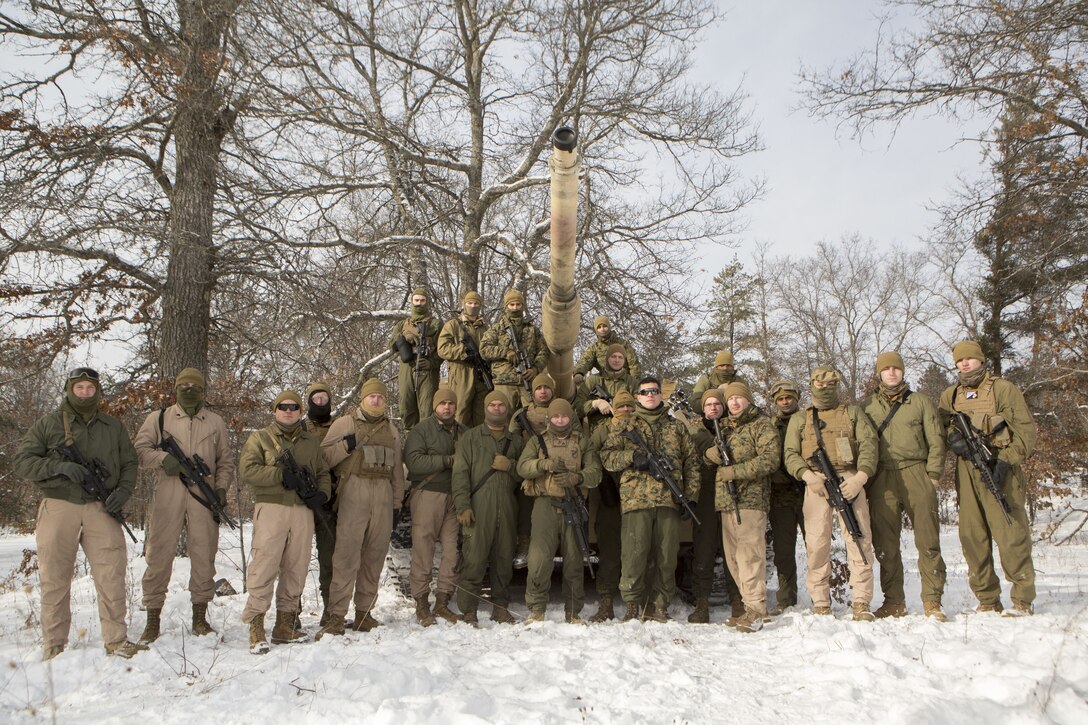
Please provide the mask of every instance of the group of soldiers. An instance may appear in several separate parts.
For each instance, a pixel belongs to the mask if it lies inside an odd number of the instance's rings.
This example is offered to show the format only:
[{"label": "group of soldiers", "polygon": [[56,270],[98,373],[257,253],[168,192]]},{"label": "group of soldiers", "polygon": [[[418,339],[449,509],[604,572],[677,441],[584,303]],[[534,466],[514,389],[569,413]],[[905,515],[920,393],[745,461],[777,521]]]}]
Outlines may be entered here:
[{"label": "group of soldiers", "polygon": [[[482,318],[483,299],[469,291],[457,316],[440,327],[430,312],[426,290],[416,289],[410,316],[394,326],[389,348],[400,356],[399,405],[404,436],[388,415],[388,388],[376,378],[362,384],[357,408],[333,420],[330,386],[316,382],[302,395],[286,389],[271,402],[272,422],[249,436],[238,458],[238,474],[256,499],[243,621],[249,625],[251,653],[270,651],[264,620],[276,596],[272,645],[303,641],[301,599],[316,534],[322,612],[318,637],[380,627],[373,613],[391,534],[405,503],[410,507],[412,546],[409,582],[419,624],[477,622],[481,602],[489,602],[493,622],[512,623],[510,584],[515,564],[527,567],[525,598],[529,622],[544,620],[556,552],[561,553],[565,621],[582,624],[589,511],[596,531],[598,609],[589,621],[614,620],[617,593],[625,605],[623,620],[668,621],[684,519],[692,519],[694,623],[709,623],[709,598],[719,543],[726,562],[732,626],[750,633],[797,602],[796,539],[802,533],[809,563],[806,584],[814,615],[831,615],[832,519],[838,516],[845,540],[855,621],[907,615],[900,544],[902,514],[910,518],[918,551],[924,615],[944,622],[945,567],[940,548],[936,489],[948,446],[955,453],[960,537],[979,611],[1003,611],[992,551],[995,540],[1012,596],[1011,615],[1031,615],[1036,591],[1021,465],[1035,447],[1035,425],[1018,388],[988,371],[980,345],[961,341],[952,350],[959,378],[936,403],[904,382],[905,365],[898,352],[882,352],[875,364],[880,387],[858,406],[840,401],[841,376],[831,367],[815,368],[809,379],[810,404],[801,409],[801,388],[785,380],[768,390],[769,411],[762,411],[725,350],[692,389],[693,409],[682,395],[667,399],[665,381],[641,371],[636,354],[603,317],[594,319],[595,340],[575,365],[576,391],[570,400],[556,396],[556,382],[545,372],[549,352],[518,291],[504,295],[500,321],[488,326]],[[61,407],[29,428],[15,457],[16,473],[42,489],[37,528],[44,658],[64,651],[70,626],[70,586],[77,545],[83,545],[96,587],[106,652],[130,658],[158,638],[175,552],[183,526],[188,532],[193,635],[214,633],[206,617],[214,586],[219,523],[226,519],[226,489],[236,470],[225,423],[204,405],[205,377],[189,368],[175,377],[176,403],[147,417],[132,443],[119,422],[101,410],[99,373],[79,367],[69,375]],[[138,464],[156,473],[142,589],[147,625],[137,642],[126,639],[122,508],[134,489]],[[767,605],[766,538],[769,526],[778,578],[776,606]],[[883,605],[873,613],[873,562],[879,562]],[[433,610],[430,600],[436,545],[441,545]]]}]

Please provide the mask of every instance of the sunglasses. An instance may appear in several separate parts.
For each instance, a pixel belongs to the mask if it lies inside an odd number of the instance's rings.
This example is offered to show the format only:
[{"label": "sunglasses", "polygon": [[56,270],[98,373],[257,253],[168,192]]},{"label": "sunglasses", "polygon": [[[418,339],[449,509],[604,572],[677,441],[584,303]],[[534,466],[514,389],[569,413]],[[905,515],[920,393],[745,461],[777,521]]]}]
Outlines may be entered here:
[{"label": "sunglasses", "polygon": [[638,390],[638,395],[641,396],[659,395],[661,391],[659,388],[646,388]]},{"label": "sunglasses", "polygon": [[78,367],[71,370],[68,374],[68,379],[71,380],[77,379],[82,377],[86,377],[97,382],[100,377],[98,372],[92,368],[88,367]]},{"label": "sunglasses", "polygon": [[277,405],[277,410],[284,411],[296,411],[300,410],[300,405],[293,403],[281,403]]}]

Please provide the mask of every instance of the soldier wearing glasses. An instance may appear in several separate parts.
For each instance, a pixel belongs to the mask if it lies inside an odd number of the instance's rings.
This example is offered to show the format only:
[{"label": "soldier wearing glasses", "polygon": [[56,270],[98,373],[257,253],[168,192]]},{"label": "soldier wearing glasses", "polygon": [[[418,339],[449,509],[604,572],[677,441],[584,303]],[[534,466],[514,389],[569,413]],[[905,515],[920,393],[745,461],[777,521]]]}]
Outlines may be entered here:
[{"label": "soldier wearing glasses", "polygon": [[[100,411],[101,393],[99,373],[89,367],[73,369],[66,382],[64,399],[57,411],[39,418],[25,434],[13,459],[16,476],[33,481],[40,489],[43,498],[39,506],[36,533],[41,587],[41,619],[43,635],[43,660],[58,656],[66,647],[71,623],[70,590],[78,546],[82,546],[90,565],[97,596],[102,635],[107,654],[129,658],[148,647],[127,641],[125,574],[128,550],[118,516],[136,485],[137,455],[120,421]],[[64,457],[57,447],[74,445],[86,461],[101,461],[104,488],[110,492],[104,502],[86,491],[84,484],[90,473],[87,468]]]},{"label": "soldier wearing glasses", "polygon": [[[650,594],[643,618],[661,622],[668,621],[667,609],[676,589],[675,571],[679,546],[680,508],[667,487],[651,475],[649,457],[623,433],[633,429],[638,431],[644,441],[661,459],[671,462],[673,478],[689,499],[697,499],[699,483],[698,457],[684,424],[669,416],[662,399],[661,383],[655,376],[645,376],[638,383],[635,412],[614,426],[601,450],[601,457],[604,467],[620,476],[621,538],[622,545],[620,591],[627,608],[624,620],[631,620],[639,616],[639,602]],[[648,582],[647,569],[649,556],[653,558],[657,568]]]}]

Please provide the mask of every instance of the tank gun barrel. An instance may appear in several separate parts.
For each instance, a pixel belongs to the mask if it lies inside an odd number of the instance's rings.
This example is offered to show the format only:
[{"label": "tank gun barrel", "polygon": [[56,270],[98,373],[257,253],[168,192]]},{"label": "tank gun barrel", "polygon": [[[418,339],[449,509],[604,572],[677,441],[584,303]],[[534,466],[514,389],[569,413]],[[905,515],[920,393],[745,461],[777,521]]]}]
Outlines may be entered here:
[{"label": "tank gun barrel", "polygon": [[551,172],[550,283],[542,302],[542,331],[550,352],[548,369],[556,384],[556,396],[572,400],[574,394],[573,373],[573,351],[578,337],[580,318],[580,300],[575,289],[575,265],[577,252],[578,182],[580,160],[577,150],[577,135],[573,128],[561,125],[552,135],[553,150],[549,162]]}]

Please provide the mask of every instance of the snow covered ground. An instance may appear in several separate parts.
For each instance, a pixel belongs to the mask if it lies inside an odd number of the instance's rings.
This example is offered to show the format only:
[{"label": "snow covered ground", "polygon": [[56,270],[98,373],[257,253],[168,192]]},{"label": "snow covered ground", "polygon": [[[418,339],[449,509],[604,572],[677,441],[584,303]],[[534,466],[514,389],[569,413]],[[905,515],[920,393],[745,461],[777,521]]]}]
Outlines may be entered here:
[{"label": "snow covered ground", "polygon": [[[320,642],[276,647],[265,657],[248,654],[246,626],[239,621],[246,595],[216,598],[208,617],[221,636],[197,638],[189,634],[188,560],[177,560],[164,616],[164,634],[149,650],[129,661],[104,656],[92,583],[81,558],[73,590],[73,623],[69,649],[48,663],[41,662],[37,580],[13,577],[0,595],[0,722],[118,722],[147,717],[150,722],[288,722],[362,721],[383,723],[740,722],[780,721],[946,723],[1088,722],[1088,535],[1060,547],[1042,543],[1035,550],[1039,594],[1035,617],[1022,619],[964,613],[974,606],[955,529],[947,528],[942,538],[950,582],[943,602],[951,620],[944,625],[921,617],[916,557],[909,531],[903,536],[910,617],[867,624],[850,621],[848,611],[836,609],[835,618],[817,618],[806,611],[808,597],[802,592],[802,608],[775,619],[760,633],[745,636],[723,625],[725,609],[713,609],[711,625],[687,625],[689,607],[674,601],[671,624],[613,623],[580,627],[563,624],[558,595],[546,622],[529,627],[492,625],[483,605],[480,630],[444,622],[425,630],[415,623],[412,604],[386,575],[375,616],[386,624],[373,632],[326,638]],[[144,562],[133,545],[129,565],[130,638],[138,637],[145,619],[138,605]],[[240,553],[235,533],[224,529],[218,571],[241,592]],[[0,535],[0,580],[18,567],[24,548],[34,546],[33,536]],[[304,627],[314,632],[320,611],[315,564],[305,596]],[[586,615],[595,610],[590,582]]]}]

